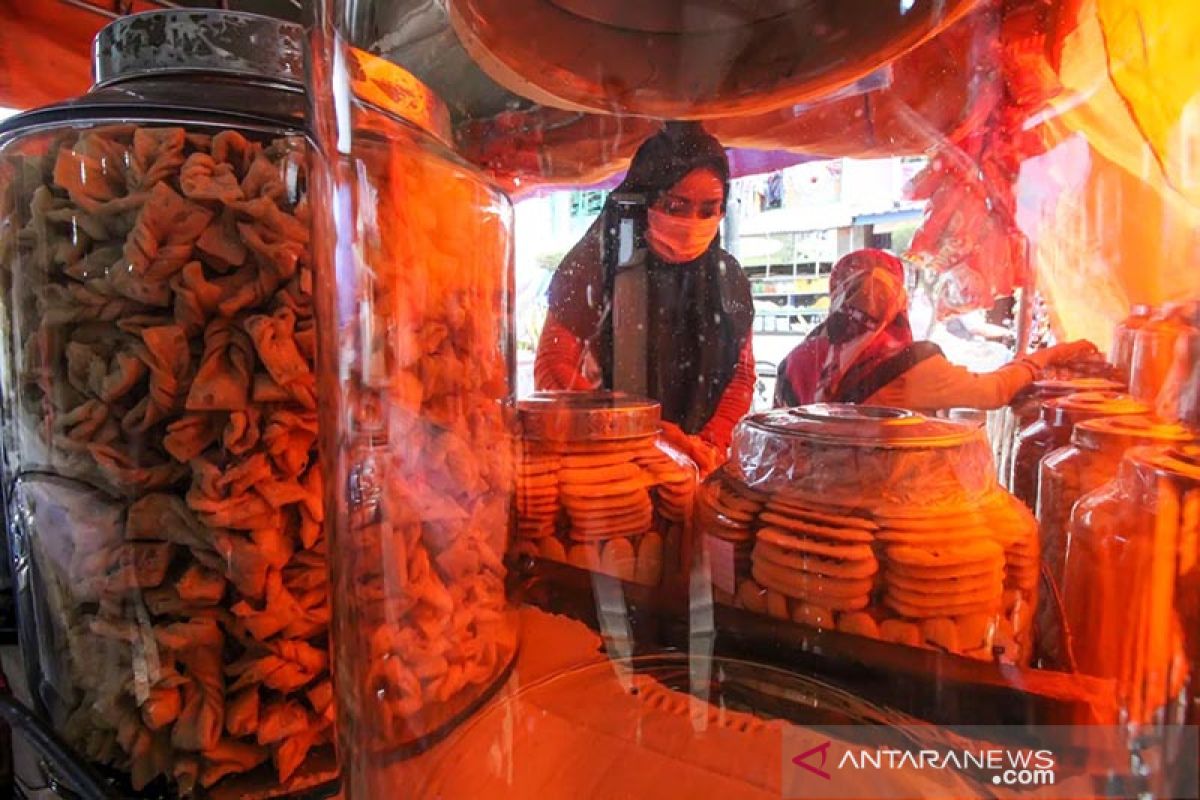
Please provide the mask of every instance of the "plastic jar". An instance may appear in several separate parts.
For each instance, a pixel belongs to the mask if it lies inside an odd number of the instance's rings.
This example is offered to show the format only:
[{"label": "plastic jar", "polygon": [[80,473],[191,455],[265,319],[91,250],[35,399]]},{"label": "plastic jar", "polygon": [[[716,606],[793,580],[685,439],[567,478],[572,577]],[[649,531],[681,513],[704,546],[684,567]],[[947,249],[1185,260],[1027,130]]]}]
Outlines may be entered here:
[{"label": "plastic jar", "polygon": [[1063,614],[1073,665],[1081,673],[1114,680],[1122,722],[1147,723],[1163,719],[1196,723],[1196,671],[1200,664],[1200,557],[1200,446],[1184,445],[1167,447],[1141,447],[1130,450],[1122,461],[1117,479],[1080,499],[1073,512],[1063,580]]},{"label": "plastic jar", "polygon": [[1187,442],[1195,438],[1195,434],[1182,426],[1160,423],[1148,416],[1123,416],[1085,420],[1075,426],[1070,445],[1052,452],[1041,461],[1037,514],[1042,557],[1049,585],[1040,598],[1037,626],[1039,660],[1044,668],[1069,669],[1061,639],[1062,633],[1058,606],[1065,559],[1069,544],[1069,526],[1072,511],[1078,499],[1115,478],[1122,458],[1128,449],[1139,446]]},{"label": "plastic jar", "polygon": [[660,404],[619,393],[540,393],[518,403],[522,437],[516,472],[518,524],[514,547],[519,554],[571,564],[585,570],[613,575],[627,581],[656,586],[679,574],[685,563],[684,549],[689,541],[697,474],[695,465],[659,437]]},{"label": "plastic jar", "polygon": [[1036,525],[1031,515],[997,486],[988,447],[981,426],[928,418],[898,409],[830,404],[779,410],[749,417],[736,428],[731,460],[702,485],[697,510],[697,537],[705,552],[717,600],[782,620],[983,659],[1021,663],[1030,652],[1028,633],[1036,598],[1037,550]]},{"label": "plastic jar", "polygon": [[1111,416],[1142,415],[1152,410],[1148,405],[1127,395],[1111,391],[1090,391],[1076,393],[1047,401],[1042,405],[1040,419],[1025,427],[1019,434],[1013,464],[1013,475],[1010,488],[1014,495],[1032,509],[1037,507],[1038,477],[1039,466],[1043,457],[1053,451],[1068,444],[1075,425],[1085,420]]},{"label": "plastic jar", "polygon": [[16,116],[0,126],[0,300],[5,481],[21,596],[21,636],[35,705],[84,758],[125,771],[136,790],[162,776],[181,793],[206,790],[266,796],[329,779],[334,775],[322,473],[318,465],[312,258],[302,28],[262,17],[216,11],[165,11],[119,18],[95,40],[95,88],[76,100]]},{"label": "plastic jar", "polygon": [[1133,349],[1136,332],[1142,328],[1150,319],[1153,313],[1153,308],[1145,304],[1136,304],[1131,307],[1129,316],[1120,322],[1114,330],[1113,340],[1109,356],[1110,363],[1116,368],[1126,381],[1129,380],[1133,354]]},{"label": "plastic jar", "polygon": [[400,792],[387,773],[387,766],[430,745],[487,700],[508,674],[517,646],[517,619],[506,597],[504,556],[509,546],[513,507],[514,412],[508,400],[514,383],[512,209],[509,199],[448,148],[448,113],[437,97],[402,68],[357,50],[348,50],[350,123],[324,161],[331,171],[322,178],[332,210],[318,236],[327,269],[318,276],[323,363],[320,386],[332,487],[331,567],[340,751],[351,755],[342,765],[347,794],[354,797],[388,797]]}]

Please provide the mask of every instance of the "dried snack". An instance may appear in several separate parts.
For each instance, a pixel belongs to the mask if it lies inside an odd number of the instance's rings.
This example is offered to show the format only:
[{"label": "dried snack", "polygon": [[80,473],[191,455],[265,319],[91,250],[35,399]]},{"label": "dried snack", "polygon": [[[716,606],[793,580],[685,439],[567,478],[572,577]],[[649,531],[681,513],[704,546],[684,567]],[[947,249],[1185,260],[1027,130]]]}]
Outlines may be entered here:
[{"label": "dried snack", "polygon": [[178,127],[126,126],[63,134],[46,155],[20,161],[21,181],[12,183],[5,227],[19,232],[0,266],[15,305],[21,391],[12,418],[21,465],[102,490],[64,489],[51,478],[29,477],[21,487],[22,503],[32,510],[25,535],[59,623],[65,651],[64,734],[86,757],[129,770],[136,789],[164,774],[186,795],[267,763],[280,783],[288,781],[311,748],[330,743],[329,703],[316,707],[306,692],[328,679],[326,554],[320,474],[316,469],[313,350],[301,333],[313,329],[308,224],[304,215],[304,146],[288,140],[252,141],[233,131],[197,137]]}]

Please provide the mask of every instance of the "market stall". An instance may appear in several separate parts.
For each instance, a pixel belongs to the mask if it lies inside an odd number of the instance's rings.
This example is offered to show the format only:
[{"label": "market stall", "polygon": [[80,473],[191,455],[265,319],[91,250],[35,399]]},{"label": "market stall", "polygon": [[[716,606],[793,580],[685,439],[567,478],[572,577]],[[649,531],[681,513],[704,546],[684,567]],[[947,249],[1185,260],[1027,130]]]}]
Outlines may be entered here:
[{"label": "market stall", "polygon": [[[794,737],[854,725],[916,750],[948,745],[960,725],[1111,726],[1115,753],[1079,747],[1058,764],[1076,788],[1108,781],[1147,796],[1195,796],[1186,767],[1200,761],[1183,723],[1200,724],[1200,304],[1195,40],[1200,19],[1186,4],[1104,0],[859,3],[821,2],[349,2],[276,13],[311,25],[221,9],[159,11],[42,1],[0,4],[0,105],[27,110],[0,125],[0,405],[3,409],[3,489],[20,627],[22,691],[3,708],[29,735],[50,775],[21,778],[94,796],[373,797],[786,796]],[[736,261],[718,246],[730,178],[812,156],[927,155],[906,191],[927,206],[905,260],[937,275],[956,312],[1016,295],[1020,383],[989,418],[975,410],[870,406],[821,390],[820,402],[753,415],[731,412],[747,375],[745,320]],[[548,346],[571,384],[516,400],[513,199],[598,183],[615,190],[561,268]],[[1024,351],[1083,335],[1107,352],[1048,364]],[[815,372],[826,380],[871,343],[833,336]],[[904,265],[864,269],[892,291],[861,290],[873,310],[903,295]],[[922,797],[940,780],[916,771],[878,780]],[[990,775],[970,773],[941,792],[988,797]],[[635,159],[650,146],[691,148],[648,168]],[[875,775],[845,790],[879,797]],[[707,231],[697,250],[684,219]],[[687,300],[668,321],[663,298]]]}]

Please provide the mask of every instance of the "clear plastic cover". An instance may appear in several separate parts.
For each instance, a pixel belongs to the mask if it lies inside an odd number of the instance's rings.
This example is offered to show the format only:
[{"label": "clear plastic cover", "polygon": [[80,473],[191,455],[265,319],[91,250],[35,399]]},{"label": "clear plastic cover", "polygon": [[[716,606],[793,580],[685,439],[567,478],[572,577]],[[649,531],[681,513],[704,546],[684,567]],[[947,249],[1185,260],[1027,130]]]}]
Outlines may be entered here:
[{"label": "clear plastic cover", "polygon": [[1031,654],[1031,626],[1038,579],[1036,520],[996,484],[986,440],[978,425],[932,420],[894,409],[821,405],[752,417],[738,427],[732,460],[702,486],[697,529],[717,600],[788,622],[989,660],[1023,664]]}]

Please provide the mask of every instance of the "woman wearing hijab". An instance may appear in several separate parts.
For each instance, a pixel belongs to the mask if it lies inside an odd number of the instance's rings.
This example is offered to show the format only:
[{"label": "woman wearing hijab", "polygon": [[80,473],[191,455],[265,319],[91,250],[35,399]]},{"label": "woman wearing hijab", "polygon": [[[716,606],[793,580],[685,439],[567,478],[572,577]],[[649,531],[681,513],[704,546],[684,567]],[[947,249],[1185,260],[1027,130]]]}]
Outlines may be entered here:
[{"label": "woman wearing hijab", "polygon": [[[751,407],[755,379],[751,332],[754,314],[749,283],[737,261],[720,247],[718,232],[728,197],[729,165],[722,145],[694,123],[671,124],[640,146],[621,185],[611,193],[598,220],[560,264],[549,288],[549,310],[535,360],[535,384],[539,390],[624,389],[630,379],[640,392],[660,402],[667,437],[688,451],[705,472],[724,459],[734,425]],[[622,240],[619,200],[645,209],[644,236]],[[619,276],[632,263],[636,282]],[[639,295],[631,304],[622,280]],[[640,306],[640,317],[628,309]]]},{"label": "woman wearing hijab", "polygon": [[1094,345],[1085,341],[1057,345],[1020,358],[994,372],[974,373],[950,363],[932,342],[914,342],[906,311],[907,303],[902,263],[895,256],[880,250],[865,249],[848,254],[836,264],[830,276],[831,310],[827,319],[782,361],[776,386],[775,406],[794,406],[817,402],[843,402],[898,407],[930,412],[957,407],[993,409],[1007,405],[1048,366],[1074,361],[1095,351]]}]

